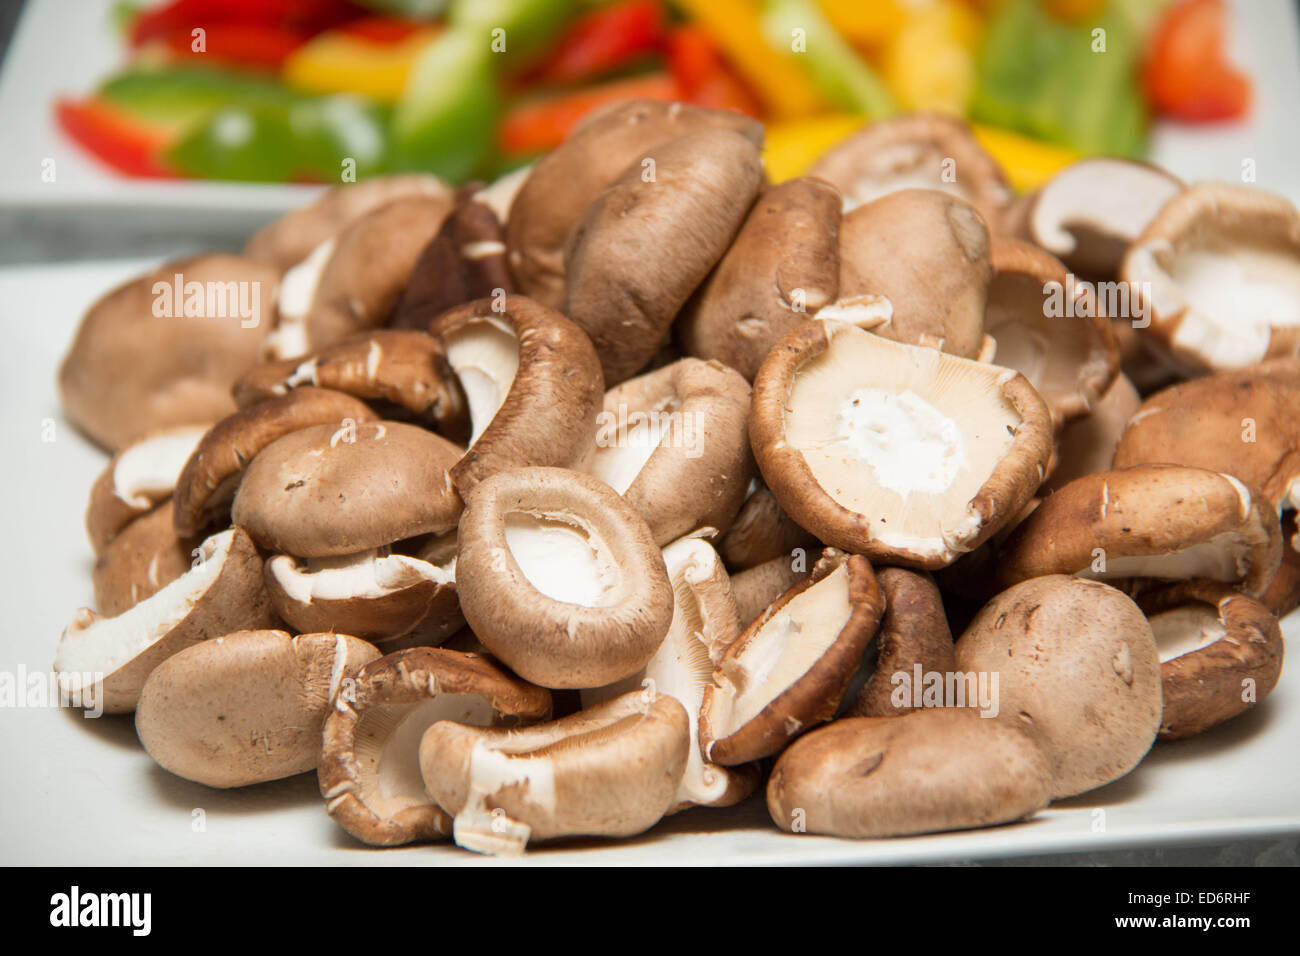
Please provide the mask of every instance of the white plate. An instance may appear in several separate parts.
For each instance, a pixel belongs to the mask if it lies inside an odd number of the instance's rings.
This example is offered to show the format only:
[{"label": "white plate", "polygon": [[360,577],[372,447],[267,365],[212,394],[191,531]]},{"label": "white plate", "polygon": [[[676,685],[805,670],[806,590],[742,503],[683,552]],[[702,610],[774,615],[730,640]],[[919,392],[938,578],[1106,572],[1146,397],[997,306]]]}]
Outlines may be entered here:
[{"label": "white plate", "polygon": [[[147,213],[158,223],[163,213],[192,211],[252,225],[305,203],[319,187],[296,185],[246,185],[200,182],[172,183],[125,179],[106,170],[60,133],[53,118],[53,102],[60,96],[87,94],[123,62],[123,45],[110,26],[110,11],[118,0],[77,0],[75,7],[64,0],[28,0],[0,74],[0,121],[5,147],[0,153],[0,204],[56,212],[63,210]],[[1235,62],[1243,64],[1254,80],[1257,107],[1247,123],[1208,127],[1160,125],[1154,133],[1151,158],[1186,179],[1240,180],[1243,159],[1254,160],[1260,186],[1300,199],[1300,172],[1293,158],[1300,153],[1300,131],[1295,122],[1295,104],[1300,101],[1300,45],[1295,8],[1289,0],[1234,0],[1232,47]],[[189,216],[172,218],[166,225],[202,230],[205,220]],[[55,160],[56,182],[41,181],[42,163]]]},{"label": "white plate", "polygon": [[[769,823],[761,799],[730,810],[695,810],[670,818],[642,837],[621,843],[590,841],[562,848],[531,850],[524,863],[699,864],[898,863],[1088,851],[1300,833],[1300,667],[1291,665],[1270,697],[1257,710],[1191,741],[1159,745],[1135,772],[1107,788],[1059,804],[1021,825],[929,837],[861,842],[782,834]],[[84,719],[76,710],[0,708],[0,864],[182,863],[187,864],[476,864],[485,859],[447,846],[372,850],[354,842],[325,815],[313,774],[239,791],[216,791],[176,778],[156,766],[138,745],[130,718]],[[6,517],[0,559],[7,617],[0,629],[0,671],[48,674],[60,632],[79,606],[91,604],[91,556],[82,521],[87,494],[106,457],[83,440],[61,417],[55,387],[56,369],[85,307],[106,289],[153,264],[140,260],[107,264],[0,269],[0,323],[10,344],[3,349],[0,495]],[[1300,639],[1299,612],[1283,623],[1288,639]],[[194,829],[201,810],[205,829]]]}]

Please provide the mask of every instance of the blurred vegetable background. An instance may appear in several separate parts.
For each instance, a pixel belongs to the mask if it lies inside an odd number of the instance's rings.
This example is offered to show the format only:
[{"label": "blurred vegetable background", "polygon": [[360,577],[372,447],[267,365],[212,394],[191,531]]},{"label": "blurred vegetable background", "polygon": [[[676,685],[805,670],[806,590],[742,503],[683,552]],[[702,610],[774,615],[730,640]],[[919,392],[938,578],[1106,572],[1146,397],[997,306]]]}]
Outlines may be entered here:
[{"label": "blurred vegetable background", "polygon": [[124,176],[327,183],[389,171],[428,170],[454,182],[494,177],[555,146],[588,112],[627,97],[675,100],[745,112],[768,123],[768,171],[775,181],[801,174],[822,151],[862,123],[901,110],[933,110],[966,117],[1021,190],[1034,187],[1081,154],[1141,157],[1153,115],[1185,122],[1231,122],[1250,110],[1250,83],[1223,54],[1228,16],[1224,0],[589,0],[171,0],[158,4],[119,6],[116,26],[129,55],[125,66],[88,95],[56,103],[58,124],[85,150]]}]

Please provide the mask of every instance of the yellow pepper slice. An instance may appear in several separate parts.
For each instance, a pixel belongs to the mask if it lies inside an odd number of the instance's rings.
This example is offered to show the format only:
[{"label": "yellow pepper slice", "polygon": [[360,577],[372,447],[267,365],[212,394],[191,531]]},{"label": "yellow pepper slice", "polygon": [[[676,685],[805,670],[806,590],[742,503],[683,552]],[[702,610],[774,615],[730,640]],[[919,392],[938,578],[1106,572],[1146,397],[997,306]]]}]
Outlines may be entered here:
[{"label": "yellow pepper slice", "polygon": [[819,6],[829,22],[847,41],[856,46],[871,48],[882,47],[894,37],[902,26],[906,15],[897,0],[818,0]]},{"label": "yellow pepper slice", "polygon": [[976,76],[975,52],[982,28],[979,19],[968,5],[951,0],[927,3],[911,11],[884,51],[883,76],[891,90],[905,108],[917,110],[934,110],[954,115],[964,115],[975,88]]},{"label": "yellow pepper slice", "polygon": [[829,104],[799,65],[770,48],[762,32],[759,8],[755,0],[674,0],[675,6],[709,33],[732,65],[739,71],[770,114],[780,120],[825,111]]},{"label": "yellow pepper slice", "polygon": [[381,103],[394,103],[401,97],[414,60],[441,31],[440,27],[429,27],[414,32],[408,37],[394,44],[373,43],[342,31],[327,31],[318,35],[294,52],[285,62],[282,72],[284,83],[294,89],[311,94],[356,93]]},{"label": "yellow pepper slice", "polygon": [[766,172],[773,183],[778,183],[804,174],[826,150],[864,125],[863,117],[847,114],[833,114],[817,117],[768,124],[764,156]]},{"label": "yellow pepper slice", "polygon": [[1081,158],[1082,154],[1072,149],[1036,140],[1014,132],[975,124],[973,128],[976,138],[1001,165],[1016,190],[1023,193],[1037,189],[1064,167]]}]

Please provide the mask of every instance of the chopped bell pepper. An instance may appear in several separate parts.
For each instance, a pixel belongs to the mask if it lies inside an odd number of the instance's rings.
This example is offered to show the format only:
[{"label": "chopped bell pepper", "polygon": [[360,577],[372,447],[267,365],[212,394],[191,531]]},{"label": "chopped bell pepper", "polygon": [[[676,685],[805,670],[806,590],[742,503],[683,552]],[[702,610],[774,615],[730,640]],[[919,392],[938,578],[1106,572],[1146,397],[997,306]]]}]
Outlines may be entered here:
[{"label": "chopped bell pepper", "polygon": [[1224,38],[1227,9],[1223,0],[1183,0],[1168,9],[1158,22],[1152,35],[1142,77],[1148,98],[1157,112],[1183,121],[1206,122],[1239,118],[1249,111],[1252,93],[1250,80],[1227,61],[1224,49]]},{"label": "chopped bell pepper", "polygon": [[305,43],[310,36],[306,33],[277,26],[253,23],[241,24],[218,22],[204,28],[202,49],[195,49],[196,40],[190,28],[183,28],[163,35],[158,40],[170,53],[173,58],[205,61],[209,60],[268,70],[277,70],[291,54]]},{"label": "chopped bell pepper", "polygon": [[664,12],[659,0],[622,0],[581,16],[568,27],[555,46],[530,77],[532,81],[548,84],[569,84],[582,82],[606,74],[658,49],[664,38]]},{"label": "chopped bell pepper", "polygon": [[1039,141],[1011,131],[976,124],[972,127],[976,138],[1001,166],[1016,190],[1023,193],[1039,188],[1062,169],[1081,158],[1082,154],[1072,149]]},{"label": "chopped bell pepper", "polygon": [[911,12],[885,49],[882,72],[889,87],[904,107],[913,110],[932,110],[963,117],[974,92],[976,71],[975,52],[980,34],[980,24],[972,9],[957,0],[941,0]]},{"label": "chopped bell pepper", "polygon": [[89,153],[114,170],[128,176],[142,178],[163,178],[175,176],[175,172],[163,158],[163,152],[172,138],[168,131],[145,123],[111,104],[98,99],[77,100],[63,99],[56,103],[56,118],[63,132]]},{"label": "chopped bell pepper", "polygon": [[[774,118],[792,118],[825,111],[830,103],[800,64],[792,61],[772,47],[765,34],[757,0],[674,0],[674,4],[699,25],[708,31],[724,54]],[[787,35],[778,49],[789,50],[791,38]]]},{"label": "chopped bell pepper", "polygon": [[630,99],[676,100],[681,95],[678,86],[670,74],[652,73],[611,82],[516,105],[505,116],[500,127],[498,140],[500,149],[508,155],[539,153],[559,145],[573,128],[591,111],[609,103]]},{"label": "chopped bell pepper", "polygon": [[165,152],[167,162],[188,176],[210,179],[281,182],[291,179],[295,175],[294,145],[283,111],[268,107],[246,107],[232,106],[219,109],[187,133]]},{"label": "chopped bell pepper", "polygon": [[764,155],[765,169],[774,184],[805,174],[827,149],[828,149],[863,126],[862,116],[847,114],[830,114],[812,118],[774,123],[767,126]]},{"label": "chopped bell pepper", "polygon": [[695,26],[683,26],[672,31],[666,39],[666,51],[669,67],[681,95],[686,102],[709,108],[735,110],[757,118],[761,115],[761,108],[752,92],[731,70],[714,40],[706,30]]},{"label": "chopped bell pepper", "polygon": [[161,67],[134,67],[117,74],[103,83],[97,92],[98,98],[149,124],[176,132],[180,132],[201,122],[215,110],[225,107],[270,107],[287,109],[299,96],[266,77],[196,65],[178,64]]},{"label": "chopped bell pepper", "polygon": [[395,103],[402,95],[416,60],[440,33],[440,27],[426,27],[409,31],[402,39],[390,42],[376,42],[360,37],[347,27],[320,33],[291,55],[283,66],[283,79],[288,87],[308,93],[355,93],[382,103]]},{"label": "chopped bell pepper", "polygon": [[818,0],[818,4],[826,18],[838,33],[855,46],[872,49],[881,48],[891,41],[904,24],[906,15],[899,0]]},{"label": "chopped bell pepper", "polygon": [[308,35],[357,17],[361,10],[346,0],[172,0],[168,3],[141,12],[131,24],[130,41],[133,46],[181,32],[188,33],[199,26],[210,31],[216,24],[255,25],[274,26]]}]

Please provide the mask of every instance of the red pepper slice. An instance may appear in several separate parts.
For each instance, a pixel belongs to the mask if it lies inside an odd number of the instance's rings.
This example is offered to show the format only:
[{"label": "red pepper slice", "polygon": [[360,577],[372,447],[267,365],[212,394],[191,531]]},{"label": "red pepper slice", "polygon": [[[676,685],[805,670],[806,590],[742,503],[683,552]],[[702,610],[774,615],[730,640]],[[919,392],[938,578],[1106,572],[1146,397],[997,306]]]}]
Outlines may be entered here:
[{"label": "red pepper slice", "polygon": [[508,111],[498,130],[498,139],[502,152],[511,155],[531,154],[551,149],[558,145],[581,119],[593,110],[610,103],[627,99],[647,99],[672,101],[680,98],[678,84],[667,73],[651,73],[551,97],[517,104]]},{"label": "red pepper slice", "polygon": [[429,27],[429,23],[409,20],[393,17],[365,17],[347,23],[338,28],[340,32],[377,45],[387,46],[400,44],[414,34]]},{"label": "red pepper slice", "polygon": [[736,110],[758,118],[761,108],[755,96],[729,67],[720,49],[707,31],[700,27],[686,26],[673,30],[667,39],[667,54],[670,69],[686,101],[704,107]]},{"label": "red pepper slice", "polygon": [[194,50],[195,39],[190,28],[166,34],[158,39],[179,59],[213,60],[246,66],[277,70],[292,53],[310,39],[309,34],[266,25],[218,23],[205,27],[203,51]]},{"label": "red pepper slice", "polygon": [[56,103],[56,118],[63,132],[106,165],[127,176],[143,178],[173,178],[177,175],[165,165],[161,155],[172,139],[169,133],[147,125],[102,101],[93,99],[80,101],[62,99]]},{"label": "red pepper slice", "polygon": [[566,84],[577,83],[610,72],[658,49],[662,42],[665,19],[664,11],[658,0],[624,0],[610,6],[579,17],[558,40],[554,48],[532,76],[535,80],[549,84]]},{"label": "red pepper slice", "polygon": [[1237,118],[1248,112],[1252,96],[1250,80],[1227,61],[1223,47],[1228,8],[1222,0],[1181,0],[1164,13],[1153,31],[1143,73],[1143,86],[1154,109],[1161,114],[1185,121],[1202,122]]},{"label": "red pepper slice", "polygon": [[181,31],[188,33],[199,26],[209,30],[216,24],[265,25],[294,30],[310,35],[364,15],[364,11],[346,0],[173,0],[139,14],[131,25],[130,44],[134,46]]}]

